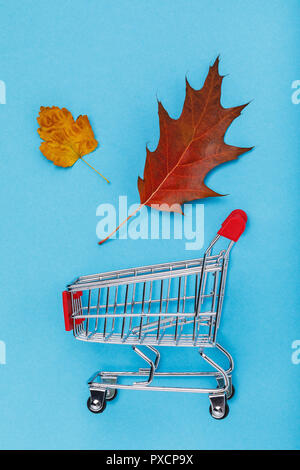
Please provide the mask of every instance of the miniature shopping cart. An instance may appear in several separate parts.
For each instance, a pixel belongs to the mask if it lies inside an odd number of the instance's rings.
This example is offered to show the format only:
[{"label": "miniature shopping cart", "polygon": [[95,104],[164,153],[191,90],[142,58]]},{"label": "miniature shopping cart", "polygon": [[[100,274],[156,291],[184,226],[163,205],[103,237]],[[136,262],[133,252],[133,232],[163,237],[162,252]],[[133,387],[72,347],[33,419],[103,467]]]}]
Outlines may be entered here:
[{"label": "miniature shopping cart", "polygon": [[[147,367],[133,372],[97,372],[89,381],[90,396],[88,400],[88,409],[96,414],[105,410],[106,402],[115,398],[118,389],[126,389],[207,393],[210,401],[210,414],[218,420],[227,416],[229,410],[227,400],[232,397],[234,390],[232,382],[233,361],[231,355],[216,341],[220,322],[230,251],[245,229],[248,216],[241,210],[235,210],[224,221],[221,228],[206,250],[203,258],[128,269],[80,277],[63,291],[63,304],[66,330],[73,330],[74,336],[79,340],[89,342],[131,345],[134,351],[147,363]],[[189,372],[157,372],[160,356],[157,346],[181,346],[197,348],[203,360],[212,367],[213,371]],[[216,381],[216,388],[182,387],[169,385],[169,380],[186,380],[191,377],[197,378],[210,377]],[[229,364],[228,370],[222,367],[204,353],[205,348],[214,348],[225,357]],[[227,242],[225,248],[213,255],[213,249],[220,238]],[[167,386],[158,383],[163,380],[168,380]],[[140,377],[137,381],[131,377]]]}]

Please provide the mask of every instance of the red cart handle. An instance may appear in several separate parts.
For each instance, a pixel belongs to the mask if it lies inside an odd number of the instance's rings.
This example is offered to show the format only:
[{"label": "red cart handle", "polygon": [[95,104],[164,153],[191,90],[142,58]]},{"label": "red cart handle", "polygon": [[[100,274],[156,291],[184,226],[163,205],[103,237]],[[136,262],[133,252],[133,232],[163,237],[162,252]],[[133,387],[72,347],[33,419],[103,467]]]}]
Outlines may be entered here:
[{"label": "red cart handle", "polygon": [[244,231],[246,226],[247,220],[247,214],[242,210],[238,209],[231,212],[231,213],[225,220],[222,224],[221,228],[218,232],[219,235],[229,239],[235,242],[237,242],[241,235]]},{"label": "red cart handle", "polygon": [[[65,325],[65,330],[68,331],[72,330],[74,325],[74,320],[73,322],[72,316],[73,312],[72,305],[71,293],[68,291],[63,291],[62,295],[63,301],[63,306]],[[77,299],[82,296],[82,292],[78,291],[73,294],[73,300]],[[77,325],[81,324],[84,320],[85,319],[76,319],[75,321],[75,325]]]}]

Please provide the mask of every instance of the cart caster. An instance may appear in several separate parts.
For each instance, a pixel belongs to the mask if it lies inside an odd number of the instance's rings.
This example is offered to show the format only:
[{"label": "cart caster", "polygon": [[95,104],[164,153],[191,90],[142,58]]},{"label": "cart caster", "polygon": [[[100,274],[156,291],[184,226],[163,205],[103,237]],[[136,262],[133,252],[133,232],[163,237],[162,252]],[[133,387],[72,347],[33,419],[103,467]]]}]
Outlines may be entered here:
[{"label": "cart caster", "polygon": [[93,413],[103,413],[106,407],[106,394],[105,390],[90,390],[91,394],[87,402],[87,406],[89,410]]},{"label": "cart caster", "polygon": [[223,414],[222,410],[218,409],[218,407],[213,409],[212,411],[212,407],[210,404],[209,411],[210,413],[213,418],[219,420],[223,419],[227,417],[229,413],[229,407],[226,402],[225,409],[225,413]]},{"label": "cart caster", "polygon": [[96,414],[101,413],[105,410],[106,406],[106,401],[105,399],[101,401],[96,398],[93,398],[93,400],[90,396],[87,401],[87,406],[89,410],[90,411]]},{"label": "cart caster", "polygon": [[117,395],[117,389],[107,389],[106,394],[106,401],[111,401],[115,399]]},{"label": "cart caster", "polygon": [[211,403],[209,409],[209,411],[212,417],[219,420],[223,419],[228,416],[229,411],[229,407],[227,403],[227,399],[226,395],[222,395],[216,396],[217,395],[213,396],[209,397]]}]

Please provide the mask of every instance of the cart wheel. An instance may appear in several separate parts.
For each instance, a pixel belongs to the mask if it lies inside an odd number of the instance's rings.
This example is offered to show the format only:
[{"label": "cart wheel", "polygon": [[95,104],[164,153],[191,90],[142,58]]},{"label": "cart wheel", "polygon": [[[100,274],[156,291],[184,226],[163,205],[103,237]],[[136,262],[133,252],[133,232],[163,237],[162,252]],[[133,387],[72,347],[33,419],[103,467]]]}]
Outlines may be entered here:
[{"label": "cart wheel", "polygon": [[117,389],[107,389],[106,396],[106,401],[111,401],[115,399],[117,395]]},{"label": "cart wheel", "polygon": [[220,410],[218,408],[220,407],[216,407],[213,412],[212,407],[210,404],[209,411],[210,413],[213,418],[219,420],[223,419],[227,417],[229,413],[229,407],[227,403],[225,405],[225,412],[223,416],[220,416]]},{"label": "cart wheel", "polygon": [[87,406],[90,411],[97,414],[100,413],[101,413],[105,410],[106,406],[106,401],[105,399],[101,405],[101,402],[95,398],[92,402],[91,397],[89,397],[87,401]]},{"label": "cart wheel", "polygon": [[232,399],[235,394],[235,389],[233,385],[232,386],[232,391],[230,395],[231,396],[227,396],[227,400],[228,400]]}]

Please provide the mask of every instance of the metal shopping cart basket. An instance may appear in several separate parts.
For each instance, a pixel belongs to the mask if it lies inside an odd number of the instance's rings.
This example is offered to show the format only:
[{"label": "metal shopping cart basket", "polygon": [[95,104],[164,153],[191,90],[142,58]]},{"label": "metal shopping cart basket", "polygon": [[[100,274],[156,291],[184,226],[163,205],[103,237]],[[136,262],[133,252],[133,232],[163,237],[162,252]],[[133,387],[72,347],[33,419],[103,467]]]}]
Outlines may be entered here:
[{"label": "metal shopping cart basket", "polygon": [[[106,402],[115,398],[118,389],[126,389],[207,393],[210,401],[210,414],[217,419],[223,419],[229,412],[227,401],[233,394],[232,378],[233,364],[232,357],[217,341],[230,253],[233,246],[245,229],[248,216],[241,210],[235,210],[224,221],[221,228],[206,250],[203,258],[128,269],[80,277],[63,291],[63,304],[66,330],[72,330],[76,339],[89,342],[131,345],[133,350],[149,365],[134,372],[97,372],[89,381],[90,397],[88,401],[88,409],[96,414],[105,410]],[[212,367],[213,371],[189,372],[157,372],[160,356],[157,346],[181,346],[197,348],[203,360]],[[216,388],[161,386],[158,379],[174,379],[174,377],[196,378],[211,377],[216,381]],[[228,369],[224,369],[204,353],[205,348],[215,348],[225,356],[229,364]],[[213,249],[221,236],[227,239],[226,248],[213,255]],[[139,381],[132,381],[128,384],[121,383],[123,378],[140,377]]]}]

